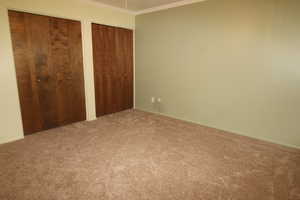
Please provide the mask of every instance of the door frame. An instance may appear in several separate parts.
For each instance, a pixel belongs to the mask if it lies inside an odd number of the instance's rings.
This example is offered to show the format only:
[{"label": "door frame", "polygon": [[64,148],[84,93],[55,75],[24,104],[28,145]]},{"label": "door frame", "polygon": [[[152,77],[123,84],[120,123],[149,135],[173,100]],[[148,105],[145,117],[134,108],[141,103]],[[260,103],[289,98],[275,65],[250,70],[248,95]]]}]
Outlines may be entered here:
[{"label": "door frame", "polygon": [[[6,15],[8,16],[8,12],[9,10],[47,16],[52,17],[65,19],[78,21],[81,23],[82,45],[83,64],[84,88],[85,93],[86,115],[86,121],[92,121],[97,119],[96,114],[95,94],[94,79],[94,69],[93,56],[92,33],[92,23],[100,24],[122,28],[129,29],[133,31],[133,108],[136,109],[136,80],[135,75],[136,77],[136,71],[135,66],[136,68],[135,45],[135,28],[131,29],[131,28],[100,22],[95,20],[85,19],[78,17],[70,17],[66,15],[54,14],[50,12],[44,11],[39,11],[28,9],[22,9],[14,7],[9,6],[1,5],[2,8],[6,9]],[[23,124],[21,122],[22,132],[22,137],[15,139],[20,139],[24,138]],[[13,70],[15,75],[16,74],[14,59],[11,61],[14,66]],[[19,110],[21,110],[20,106],[19,93],[17,92],[18,96],[17,101],[19,105]],[[12,45],[11,44],[10,49],[12,55],[10,57],[14,58],[13,53]],[[21,112],[19,112],[20,119],[22,119]],[[16,86],[17,85],[17,81],[15,77]],[[7,16],[7,21],[9,19]],[[10,39],[11,41],[11,34]]]},{"label": "door frame", "polygon": [[[93,54],[93,46],[92,29],[92,24],[94,24],[106,26],[117,28],[120,28],[130,30],[132,31],[133,47],[133,66],[133,81],[132,79],[133,85],[133,109],[136,109],[136,56],[135,52],[136,54],[135,32],[136,30],[134,29],[118,26],[103,24],[105,23],[99,23],[94,21],[90,21],[91,40],[91,44],[92,54]],[[93,74],[93,83],[95,83],[94,80],[94,59],[92,60]],[[96,108],[96,103],[95,92],[95,88],[94,86],[94,90],[95,110]],[[96,114],[96,109],[95,112]],[[92,56],[93,59],[93,55]]]},{"label": "door frame", "polygon": [[[91,54],[92,59],[92,63],[91,65],[93,69],[92,68],[93,78],[93,84],[94,82],[94,75],[93,50],[93,46],[92,29],[92,24],[95,24],[107,26],[118,28],[122,28],[124,29],[131,30],[133,34],[133,71],[133,109],[136,109],[136,40],[135,36],[136,34],[136,30],[134,29],[129,28],[125,27],[112,25],[103,23],[96,22],[96,21],[91,20],[87,22],[91,23],[90,24],[90,31],[91,41],[90,39],[91,48],[92,56]],[[95,99],[95,88],[93,88],[94,94],[94,101]],[[95,108],[95,115],[96,113],[96,102],[94,102]]]},{"label": "door frame", "polygon": [[126,27],[102,23],[92,20],[83,19],[79,17],[69,17],[65,15],[60,15],[54,14],[47,12],[36,11],[24,9],[20,9],[12,7],[5,7],[7,11],[10,10],[29,13],[34,14],[47,16],[78,21],[81,23],[82,45],[83,57],[84,79],[85,96],[86,108],[86,115],[87,121],[92,121],[98,118],[96,116],[95,99],[94,76],[93,55],[92,32],[92,23],[103,25],[132,30],[133,32],[133,107],[135,110],[136,106],[136,68],[135,70],[136,64],[136,52],[135,29],[128,28]]},{"label": "door frame", "polygon": [[[69,17],[65,15],[59,15],[46,12],[35,11],[26,9],[22,9],[6,6],[5,6],[7,17],[8,15],[9,10],[14,11],[27,13],[36,15],[40,15],[44,16],[57,18],[75,21],[79,22],[81,27],[81,33],[82,51],[83,61],[82,59],[83,65],[83,75],[84,83],[85,101],[86,117],[86,121],[96,120],[95,119],[97,118],[93,118],[92,114],[89,114],[94,111],[92,110],[90,105],[92,105],[89,101],[88,95],[91,91],[90,89],[86,87],[89,84],[87,83],[91,76],[89,74],[88,68],[90,68],[88,62],[86,61],[90,59],[88,53],[87,45],[85,38],[87,37],[85,29],[88,24],[88,20],[85,20],[78,17]],[[21,107],[19,98],[18,97],[19,108]],[[16,75],[16,71],[14,67],[14,71]],[[20,116],[22,120],[21,112]],[[15,65],[14,60],[13,63]],[[24,136],[24,132],[23,130],[23,134]],[[19,92],[18,95],[19,97]]]}]

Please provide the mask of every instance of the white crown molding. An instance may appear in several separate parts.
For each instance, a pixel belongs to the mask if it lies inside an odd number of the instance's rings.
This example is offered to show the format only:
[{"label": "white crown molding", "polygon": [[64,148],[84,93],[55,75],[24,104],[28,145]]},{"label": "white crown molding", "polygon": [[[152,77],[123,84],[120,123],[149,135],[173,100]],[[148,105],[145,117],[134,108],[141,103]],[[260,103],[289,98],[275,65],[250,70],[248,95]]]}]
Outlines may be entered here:
[{"label": "white crown molding", "polygon": [[99,2],[97,2],[93,0],[80,0],[86,3],[93,4],[91,5],[108,8],[118,11],[133,15],[139,15],[154,12],[168,9],[182,6],[186,5],[201,2],[206,1],[208,0],[184,0],[177,2],[172,3],[163,5],[162,6],[158,6],[151,8],[146,9],[138,11],[133,11],[123,8],[121,8],[109,5]]},{"label": "white crown molding", "polygon": [[149,13],[168,9],[182,6],[195,3],[200,2],[207,1],[205,0],[183,0],[181,1],[172,3],[164,5],[151,8],[142,10],[140,11],[135,12],[135,15],[139,15]]},{"label": "white crown molding", "polygon": [[99,2],[97,2],[93,0],[80,0],[83,2],[88,3],[92,5],[104,8],[110,8],[110,9],[125,13],[133,15],[136,15],[136,12],[123,8],[121,8],[109,5]]}]

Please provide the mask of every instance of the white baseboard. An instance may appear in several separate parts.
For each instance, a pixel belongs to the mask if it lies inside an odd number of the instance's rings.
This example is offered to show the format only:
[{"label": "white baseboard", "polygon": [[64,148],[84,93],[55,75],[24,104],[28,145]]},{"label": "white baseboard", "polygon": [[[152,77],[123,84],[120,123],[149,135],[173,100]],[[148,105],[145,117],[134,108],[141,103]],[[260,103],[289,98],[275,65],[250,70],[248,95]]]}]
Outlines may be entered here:
[{"label": "white baseboard", "polygon": [[97,120],[96,116],[95,118],[87,119],[85,120],[88,121],[92,121]]},{"label": "white baseboard", "polygon": [[24,136],[15,136],[17,137],[4,138],[0,138],[0,144],[3,144],[15,141],[19,140],[24,139]]},{"label": "white baseboard", "polygon": [[226,130],[216,127],[209,126],[204,124],[202,124],[199,122],[194,121],[176,117],[175,116],[166,114],[153,111],[151,111],[141,108],[136,107],[136,108],[133,109],[140,110],[146,112],[155,114],[165,116],[171,118],[188,122],[204,126],[220,130],[231,133],[242,136],[259,140],[269,143],[270,143],[283,146],[288,148],[292,148],[295,149],[300,150],[300,146],[292,145],[293,144],[288,144],[276,141],[269,139],[258,137],[250,136],[246,134],[237,133],[237,132],[230,130]]}]

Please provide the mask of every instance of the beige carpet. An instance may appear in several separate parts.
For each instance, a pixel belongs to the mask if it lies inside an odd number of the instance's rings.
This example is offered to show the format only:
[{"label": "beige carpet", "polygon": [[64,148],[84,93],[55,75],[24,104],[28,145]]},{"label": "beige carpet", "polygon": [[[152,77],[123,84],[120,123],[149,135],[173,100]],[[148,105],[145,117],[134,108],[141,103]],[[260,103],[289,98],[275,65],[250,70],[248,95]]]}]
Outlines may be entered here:
[{"label": "beige carpet", "polygon": [[83,122],[29,136],[22,140],[8,144],[0,145],[0,200],[89,200],[197,200],[300,200],[300,151],[262,142],[209,128],[160,116],[131,110],[101,118],[92,122]]}]

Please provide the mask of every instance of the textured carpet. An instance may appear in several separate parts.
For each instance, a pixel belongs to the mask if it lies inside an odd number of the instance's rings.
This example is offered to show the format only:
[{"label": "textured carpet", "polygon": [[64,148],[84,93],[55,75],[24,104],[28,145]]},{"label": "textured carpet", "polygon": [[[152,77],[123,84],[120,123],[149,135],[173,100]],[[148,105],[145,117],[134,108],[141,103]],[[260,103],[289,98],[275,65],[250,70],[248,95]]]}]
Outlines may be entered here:
[{"label": "textured carpet", "polygon": [[207,200],[300,200],[300,151],[244,137],[202,126],[139,111],[130,110],[101,118],[95,121],[78,123],[29,136],[22,140],[0,146],[0,200],[99,200],[103,199],[112,200]]}]

